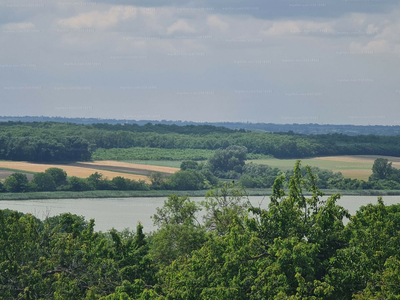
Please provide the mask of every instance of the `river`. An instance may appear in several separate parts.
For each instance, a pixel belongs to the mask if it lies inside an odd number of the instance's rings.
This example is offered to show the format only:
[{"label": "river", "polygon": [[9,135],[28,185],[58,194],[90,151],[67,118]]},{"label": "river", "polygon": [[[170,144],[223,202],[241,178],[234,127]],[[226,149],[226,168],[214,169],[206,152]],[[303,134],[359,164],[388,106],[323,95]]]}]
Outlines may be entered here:
[{"label": "river", "polygon": [[[30,213],[41,219],[67,212],[83,216],[88,220],[94,217],[95,221],[95,229],[99,231],[106,231],[112,228],[119,230],[127,228],[134,230],[138,221],[143,224],[145,232],[149,232],[155,229],[150,216],[156,213],[156,208],[162,206],[167,197],[149,198],[137,197],[139,198],[97,198],[75,199],[57,199],[35,200],[17,200],[10,201],[4,200],[0,201],[0,209],[7,209],[16,210],[25,213]],[[377,196],[343,196],[337,203],[348,209],[351,214],[354,214],[360,206],[370,203],[377,203]],[[267,209],[269,198],[259,197],[249,197],[250,202],[255,206],[260,206]],[[400,196],[384,196],[383,199],[387,205],[400,203]],[[201,197],[194,197],[190,199],[197,202],[199,202],[205,199]]]}]

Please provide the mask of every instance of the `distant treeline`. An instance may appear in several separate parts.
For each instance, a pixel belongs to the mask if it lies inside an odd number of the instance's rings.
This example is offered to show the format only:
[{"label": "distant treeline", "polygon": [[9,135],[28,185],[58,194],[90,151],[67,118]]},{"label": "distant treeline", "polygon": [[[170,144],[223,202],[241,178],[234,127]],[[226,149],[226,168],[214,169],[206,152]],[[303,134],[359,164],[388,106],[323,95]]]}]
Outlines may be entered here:
[{"label": "distant treeline", "polygon": [[[0,122],[14,121],[31,122],[54,122],[84,124],[95,124],[99,123],[116,124],[131,124],[144,125],[148,123],[181,126],[194,125],[192,126],[203,125],[220,126],[231,129],[241,129],[255,131],[278,132],[291,132],[302,134],[327,134],[332,133],[344,134],[353,136],[358,135],[374,135],[395,136],[400,134],[400,125],[354,125],[346,124],[342,125],[332,124],[317,124],[315,123],[301,124],[294,123],[290,124],[285,124],[245,122],[204,122],[182,121],[178,120],[174,121],[168,120],[142,120],[120,119],[79,118],[52,117],[40,116],[25,116],[21,117],[9,116],[0,117]],[[360,116],[353,116],[353,119],[360,119]],[[287,121],[291,120],[288,117]]]},{"label": "distant treeline", "polygon": [[93,151],[99,148],[109,149],[114,148],[146,147],[172,149],[206,149],[210,150],[223,149],[233,145],[245,146],[249,153],[268,155],[272,155],[277,158],[299,158],[319,156],[348,155],[377,155],[400,156],[400,136],[380,136],[370,135],[350,136],[339,134],[315,135],[305,135],[290,133],[259,133],[230,130],[225,128],[209,126],[173,126],[159,124],[155,125],[149,124],[143,126],[133,125],[118,125],[100,124],[86,125],[67,123],[43,122],[24,123],[20,122],[5,122],[0,124],[0,159],[39,161],[58,161],[89,160]]}]

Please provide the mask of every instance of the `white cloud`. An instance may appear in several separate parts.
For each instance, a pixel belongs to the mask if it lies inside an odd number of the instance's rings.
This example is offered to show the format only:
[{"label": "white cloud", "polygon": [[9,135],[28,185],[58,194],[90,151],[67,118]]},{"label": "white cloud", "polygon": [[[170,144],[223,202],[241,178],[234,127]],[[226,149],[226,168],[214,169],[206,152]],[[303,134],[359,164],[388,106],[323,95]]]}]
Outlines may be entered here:
[{"label": "white cloud", "polygon": [[275,36],[295,34],[310,34],[330,33],[334,32],[333,27],[332,29],[333,23],[329,22],[321,22],[321,23],[299,20],[301,21],[275,21],[270,24],[266,30],[261,31],[264,35],[271,36]]},{"label": "white cloud", "polygon": [[179,32],[194,33],[195,31],[195,29],[189,25],[186,21],[181,19],[182,20],[179,20],[172,25],[167,28],[167,33],[170,34],[171,34],[177,31]]},{"label": "white cloud", "polygon": [[216,28],[222,31],[226,31],[229,27],[229,23],[223,21],[215,15],[210,15],[212,16],[208,16],[207,21],[207,25],[208,25],[212,28]]},{"label": "white cloud", "polygon": [[35,28],[35,25],[32,23],[9,23],[7,24],[6,24],[2,27],[6,30],[27,30]]},{"label": "white cloud", "polygon": [[104,29],[112,26],[118,23],[119,21],[134,18],[137,16],[137,8],[130,6],[115,6],[106,11],[98,11],[98,10],[80,14],[77,16],[65,19],[59,20],[58,23],[59,25],[73,29],[92,28],[97,28]]}]

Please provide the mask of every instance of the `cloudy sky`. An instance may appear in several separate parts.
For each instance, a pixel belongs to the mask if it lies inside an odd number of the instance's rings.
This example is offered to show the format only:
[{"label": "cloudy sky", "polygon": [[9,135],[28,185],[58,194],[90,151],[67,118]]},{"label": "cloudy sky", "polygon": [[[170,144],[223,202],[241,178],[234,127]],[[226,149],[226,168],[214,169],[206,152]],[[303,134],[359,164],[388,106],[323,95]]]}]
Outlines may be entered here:
[{"label": "cloudy sky", "polygon": [[0,4],[0,115],[17,116],[51,116],[131,119],[295,123],[400,125],[400,2],[396,0],[238,0],[201,1],[169,0],[76,2],[68,0],[20,0],[4,1]]}]

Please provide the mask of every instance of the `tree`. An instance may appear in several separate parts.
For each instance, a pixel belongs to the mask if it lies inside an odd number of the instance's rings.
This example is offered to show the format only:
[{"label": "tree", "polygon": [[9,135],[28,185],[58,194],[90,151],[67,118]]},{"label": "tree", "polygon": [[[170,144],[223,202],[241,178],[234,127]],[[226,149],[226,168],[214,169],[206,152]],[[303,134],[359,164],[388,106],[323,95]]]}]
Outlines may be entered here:
[{"label": "tree", "polygon": [[158,231],[154,233],[152,237],[153,245],[150,252],[155,262],[161,266],[165,266],[169,264],[180,256],[185,255],[189,255],[193,250],[198,249],[202,246],[206,239],[206,235],[205,228],[198,221],[195,214],[202,209],[197,204],[185,196],[180,197],[176,195],[171,195],[164,203],[163,208],[157,208],[157,212],[153,217],[154,225],[159,227]]},{"label": "tree", "polygon": [[51,175],[55,183],[56,187],[58,187],[65,184],[67,179],[67,173],[62,169],[53,167],[53,168],[46,169],[45,172],[46,173]]},{"label": "tree", "polygon": [[127,181],[129,180],[120,176],[116,176],[111,180],[112,184],[116,187],[117,190],[128,190],[128,184]]},{"label": "tree", "polygon": [[154,172],[150,174],[150,180],[153,188],[155,189],[159,189],[163,188],[165,179],[164,178],[163,174],[160,172]]},{"label": "tree", "polygon": [[92,174],[87,178],[87,179],[89,183],[95,190],[100,189],[101,185],[101,181],[103,180],[103,175],[100,173],[96,172]]},{"label": "tree", "polygon": [[[198,250],[193,251],[189,257],[180,257],[160,274],[160,283],[163,288],[163,296],[168,299],[180,298],[182,294],[187,299],[322,299],[337,299],[335,292],[338,286],[331,283],[327,274],[338,250],[345,248],[349,239],[344,233],[343,218],[349,216],[346,210],[335,204],[338,194],[325,201],[320,200],[321,193],[316,186],[316,179],[309,169],[308,176],[301,176],[300,162],[297,162],[292,176],[289,181],[289,192],[287,196],[283,189],[284,176],[277,177],[268,210],[255,207],[250,208],[251,214],[246,214],[242,217],[231,218],[219,235],[214,235]],[[350,299],[352,294],[348,295],[340,299]],[[221,214],[217,214],[217,222],[219,222]],[[307,198],[303,190],[311,195]]]},{"label": "tree", "polygon": [[32,182],[35,184],[36,184],[38,192],[39,191],[54,191],[56,188],[56,184],[54,178],[51,174],[44,172],[40,173],[36,173],[33,178]]},{"label": "tree", "polygon": [[220,185],[206,193],[206,200],[202,202],[202,205],[206,211],[204,218],[206,228],[210,231],[213,231],[220,235],[225,234],[233,223],[241,222],[245,217],[251,205],[246,197],[245,191],[241,188],[236,188],[233,183],[221,183]]},{"label": "tree", "polygon": [[220,149],[216,150],[213,156],[209,159],[209,163],[212,171],[217,177],[221,177],[228,174],[228,172],[242,173],[242,169],[245,164],[247,153],[247,148],[243,146],[238,146],[234,145],[229,147],[225,149]]},{"label": "tree", "polygon": [[206,182],[205,184],[206,179],[204,175],[199,171],[191,169],[181,170],[176,172],[167,178],[166,185],[169,189],[184,190],[197,190],[205,188]]},{"label": "tree", "polygon": [[183,170],[189,170],[187,169],[197,170],[199,166],[198,162],[194,161],[183,161],[180,166],[180,169]]},{"label": "tree", "polygon": [[388,159],[380,158],[379,158],[374,161],[374,163],[372,169],[373,174],[371,175],[370,180],[384,179],[392,173],[392,165],[391,161],[389,164]]},{"label": "tree", "polygon": [[28,184],[28,180],[26,175],[21,173],[14,173],[9,176],[6,179],[4,183],[4,189],[8,192],[24,192]]},{"label": "tree", "polygon": [[89,183],[87,179],[81,178],[74,176],[73,176],[69,178],[68,182],[67,189],[73,191],[83,191],[92,190],[92,188]]}]

